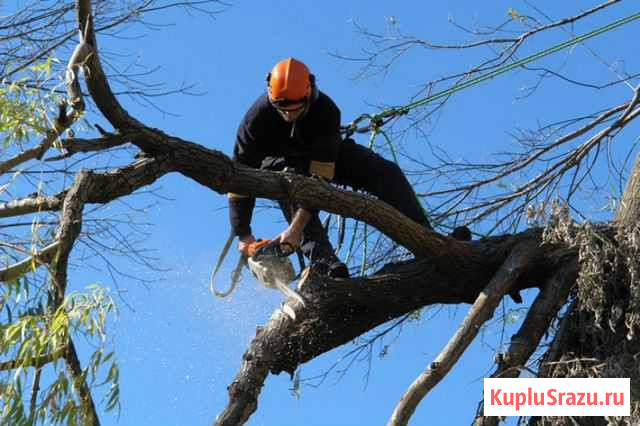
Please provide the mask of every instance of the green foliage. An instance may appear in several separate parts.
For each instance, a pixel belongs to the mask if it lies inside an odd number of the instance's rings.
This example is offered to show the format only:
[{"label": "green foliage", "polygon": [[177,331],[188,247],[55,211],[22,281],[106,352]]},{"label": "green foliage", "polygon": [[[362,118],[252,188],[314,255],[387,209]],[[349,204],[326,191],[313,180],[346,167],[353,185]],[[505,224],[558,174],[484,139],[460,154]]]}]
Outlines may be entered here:
[{"label": "green foliage", "polygon": [[[107,324],[115,310],[114,302],[106,290],[96,285],[89,286],[84,291],[67,295],[61,305],[54,304],[51,287],[42,283],[43,267],[36,273],[29,273],[11,282],[5,282],[0,285],[0,425],[28,425],[41,424],[64,425],[86,424],[83,404],[79,395],[80,385],[84,383],[99,396],[95,403],[109,410],[119,409],[119,372],[114,353],[107,348]],[[53,72],[57,59],[50,58],[33,66],[12,82],[0,82],[0,139],[5,158],[13,156],[41,142],[45,134],[54,127],[62,97],[56,93],[64,84],[64,76]],[[42,225],[38,216],[32,222],[30,239],[32,252],[54,240],[55,227]],[[29,255],[29,247],[19,237],[14,247],[13,241],[7,240],[1,264],[6,265]],[[83,370],[80,377],[74,377],[65,360],[71,338],[80,344],[78,350]],[[18,171],[7,177],[0,189],[1,194],[14,184],[23,183],[23,175]],[[37,185],[37,194],[44,193],[44,180]],[[39,268],[34,260],[33,271]]]},{"label": "green foliage", "polygon": [[[64,78],[52,74],[53,64],[60,62],[51,56],[46,61],[32,66],[29,70],[30,77],[24,77],[8,84],[0,84],[0,136],[5,150],[16,143],[26,143],[32,136],[43,135],[51,126],[51,120],[47,116],[48,111],[53,111],[62,98],[54,92],[63,84]],[[50,91],[42,91],[43,85],[52,81],[57,82]]]},{"label": "green foliage", "polygon": [[[0,300],[8,321],[0,325],[0,363],[11,360],[14,364],[0,378],[0,399],[7,402],[0,410],[0,424],[56,424],[63,425],[84,424],[84,412],[78,395],[79,379],[72,376],[66,367],[64,356],[70,336],[82,335],[95,349],[84,368],[80,379],[86,382],[90,388],[105,388],[103,403],[107,411],[119,409],[119,371],[112,352],[106,349],[106,330],[108,318],[115,310],[115,304],[106,290],[96,285],[89,286],[86,291],[69,295],[61,306],[54,310],[43,308],[48,304],[24,304],[29,292],[26,281],[20,280],[7,286]],[[40,393],[37,397],[34,412],[30,414],[27,407],[32,398],[33,378],[37,369],[42,369],[45,383],[40,384]]]},{"label": "green foliage", "polygon": [[33,94],[33,90],[24,90],[18,84],[14,83],[6,87],[0,87],[0,137],[2,137],[3,147],[5,150],[14,143],[22,143],[27,142],[32,135],[46,133],[46,115],[42,103]]}]

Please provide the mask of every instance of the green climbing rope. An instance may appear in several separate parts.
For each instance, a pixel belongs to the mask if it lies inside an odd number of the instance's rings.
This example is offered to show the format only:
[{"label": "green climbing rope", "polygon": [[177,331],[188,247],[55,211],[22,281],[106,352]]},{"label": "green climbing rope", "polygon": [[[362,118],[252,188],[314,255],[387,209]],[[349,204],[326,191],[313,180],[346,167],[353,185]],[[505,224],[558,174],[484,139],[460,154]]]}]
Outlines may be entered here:
[{"label": "green climbing rope", "polygon": [[[512,70],[557,52],[618,28],[640,18],[640,12],[634,14],[592,31],[576,37],[512,63],[500,67],[494,70],[434,94],[401,107],[397,107],[389,108],[373,115],[364,114],[359,117],[347,127],[347,132],[355,132],[362,133],[378,129],[385,123],[385,119],[393,118],[393,117],[406,114],[413,109],[423,106],[442,98],[447,97],[455,93],[508,72]],[[357,123],[367,118],[370,120],[369,125],[364,128],[357,128]]]}]

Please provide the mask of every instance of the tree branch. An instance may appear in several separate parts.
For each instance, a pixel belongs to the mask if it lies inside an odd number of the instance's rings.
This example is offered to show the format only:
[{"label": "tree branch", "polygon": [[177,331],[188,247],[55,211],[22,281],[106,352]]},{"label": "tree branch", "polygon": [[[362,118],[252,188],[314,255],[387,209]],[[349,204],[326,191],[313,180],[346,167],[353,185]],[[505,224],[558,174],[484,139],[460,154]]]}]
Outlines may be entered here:
[{"label": "tree branch", "polygon": [[65,360],[70,371],[75,380],[75,387],[76,387],[84,409],[83,424],[90,426],[100,426],[100,422],[90,389],[86,383],[76,349],[71,337],[69,336],[68,349],[65,355]]},{"label": "tree branch", "polygon": [[[141,188],[154,182],[163,175],[172,171],[171,167],[166,158],[145,158],[125,167],[101,174],[93,174],[92,187],[87,199],[87,203],[105,203],[130,194]],[[0,205],[0,218],[11,217],[45,211],[57,211],[61,208],[68,189],[53,196],[47,196],[28,197],[11,201]]]},{"label": "tree branch", "polygon": [[42,142],[36,147],[22,152],[10,159],[0,164],[0,175],[23,163],[33,159],[41,159],[44,154],[53,144],[58,137],[78,119],[79,113],[73,113],[68,116],[66,115],[64,103],[60,107],[60,113],[55,122],[55,127],[46,131],[46,134]]},{"label": "tree branch", "polygon": [[32,386],[30,403],[29,416],[29,422],[34,425],[35,420],[37,401],[38,393],[40,389],[41,373],[41,369],[37,368],[35,373],[33,382]]},{"label": "tree branch", "polygon": [[86,65],[91,70],[85,77],[87,84],[88,90],[100,111],[116,129],[124,130],[144,127],[141,123],[129,115],[127,111],[122,107],[114,95],[110,87],[99,58],[98,48],[94,30],[92,13],[90,0],[76,0],[76,8],[78,24],[78,29],[83,35],[84,42],[90,47],[92,54],[87,58]]},{"label": "tree branch", "polygon": [[[241,368],[229,389],[229,404],[216,420],[216,425],[242,425],[256,409],[258,396],[268,373],[293,372],[299,365],[347,342],[383,323],[425,306],[441,303],[472,303],[489,283],[514,247],[537,247],[540,243],[540,230],[530,230],[521,234],[486,239],[472,243],[474,252],[481,253],[474,262],[462,264],[450,258],[416,260],[401,264],[390,264],[369,278],[345,280],[333,280],[313,275],[298,289],[308,303],[306,308],[288,301],[296,316],[296,322],[276,311],[267,325],[259,328],[248,350],[244,355]],[[547,247],[543,249],[532,249],[530,262],[514,265],[513,276],[519,277],[513,289],[533,288],[545,280],[567,260],[567,252]],[[570,254],[575,258],[575,251]]]},{"label": "tree branch", "polygon": [[85,105],[77,73],[79,69],[89,56],[91,52],[91,48],[84,40],[81,34],[79,43],[69,61],[67,67],[66,79],[67,91],[69,98],[69,103],[72,107],[72,113],[66,114],[66,104],[60,104],[59,114],[55,122],[54,128],[47,130],[44,140],[35,148],[24,151],[12,158],[0,164],[0,176],[18,165],[35,158],[41,159],[44,154],[53,144],[56,139],[80,117],[84,111]]},{"label": "tree branch", "polygon": [[48,158],[44,161],[55,161],[71,157],[72,156],[77,153],[82,153],[100,151],[119,146],[129,142],[134,138],[139,137],[138,133],[121,134],[117,133],[104,135],[103,137],[94,139],[70,138],[61,140],[62,146],[65,151],[63,155]]},{"label": "tree branch", "polygon": [[442,378],[448,373],[476,336],[484,323],[492,317],[495,309],[504,295],[509,292],[514,285],[529,266],[530,261],[536,257],[540,251],[539,245],[528,240],[515,246],[515,247],[470,309],[461,326],[446,346],[429,366],[412,384],[403,396],[394,411],[388,423],[389,426],[403,426],[407,424],[417,406],[428,392],[439,383]]},{"label": "tree branch", "polygon": [[[520,375],[521,367],[525,365],[538,346],[542,337],[548,330],[552,322],[565,302],[571,289],[575,284],[579,268],[578,263],[574,260],[567,262],[566,266],[560,268],[545,285],[536,298],[518,332],[512,336],[510,345],[507,353],[500,357],[500,361],[497,369],[491,377],[496,378],[515,378]],[[496,417],[483,417],[482,410],[475,421],[474,426],[497,426],[500,419]]]},{"label": "tree branch", "polygon": [[[73,185],[66,194],[61,214],[60,225],[56,238],[59,243],[59,250],[51,263],[52,279],[54,294],[52,305],[52,311],[56,311],[64,302],[67,283],[67,269],[69,257],[73,246],[81,230],[84,206],[88,198],[93,185],[94,177],[90,171],[81,171],[77,175]],[[86,423],[91,426],[99,426],[100,423],[90,389],[85,380],[75,346],[71,337],[69,335],[66,352],[64,357],[69,370],[75,381],[75,386],[81,399],[84,411],[83,417]]]},{"label": "tree branch", "polygon": [[0,282],[8,282],[16,279],[30,270],[40,265],[50,262],[59,247],[59,241],[55,241],[36,253],[12,265],[0,270]]}]

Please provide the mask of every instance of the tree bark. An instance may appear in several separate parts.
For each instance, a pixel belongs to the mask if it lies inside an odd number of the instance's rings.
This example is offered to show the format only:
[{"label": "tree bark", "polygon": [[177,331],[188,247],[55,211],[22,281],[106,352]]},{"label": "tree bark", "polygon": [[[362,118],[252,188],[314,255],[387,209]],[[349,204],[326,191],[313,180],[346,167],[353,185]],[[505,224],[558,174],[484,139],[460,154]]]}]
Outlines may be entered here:
[{"label": "tree bark", "polygon": [[627,228],[631,228],[637,224],[640,217],[640,154],[636,159],[635,163],[628,181],[617,212],[614,222],[619,226]]},{"label": "tree bark", "polygon": [[[229,404],[216,420],[216,425],[242,425],[257,408],[257,399],[268,373],[278,374],[285,371],[291,374],[302,363],[343,344],[383,323],[424,306],[441,303],[451,304],[472,303],[486,286],[515,245],[528,241],[534,245],[540,243],[541,230],[535,229],[511,236],[487,239],[469,244],[477,254],[473,261],[460,265],[455,258],[419,259],[401,264],[389,265],[369,278],[348,280],[332,280],[313,276],[302,286],[301,293],[308,302],[306,308],[290,303],[296,314],[296,322],[277,311],[266,326],[259,329],[243,359],[242,366],[229,390]],[[522,272],[521,278],[514,284],[514,290],[540,286],[561,266],[576,259],[575,251],[546,247],[533,258]]]},{"label": "tree bark", "polygon": [[[541,364],[539,377],[557,376],[564,373],[554,371],[555,363],[566,360],[595,359],[608,364],[617,364],[623,371],[618,371],[615,377],[631,377],[631,390],[632,416],[634,411],[633,403],[637,403],[640,393],[640,386],[635,356],[640,350],[640,342],[637,336],[627,331],[625,321],[611,321],[604,327],[597,327],[598,321],[592,312],[580,310],[580,300],[576,299],[561,321],[558,331]],[[614,236],[632,232],[637,227],[640,216],[640,156],[637,156],[609,235]],[[636,311],[637,302],[629,299],[634,296],[629,287],[638,283],[625,282],[624,274],[620,274],[613,283],[609,283],[605,289],[606,299],[604,310],[619,309],[622,320],[627,315],[636,315],[640,313]],[[609,424],[604,417],[577,418],[581,425],[598,426]],[[554,418],[546,420],[535,418],[530,421],[530,425],[566,425],[564,418]],[[638,424],[637,412],[636,417],[631,419],[629,424]],[[589,338],[585,338],[585,334],[589,334]]]}]

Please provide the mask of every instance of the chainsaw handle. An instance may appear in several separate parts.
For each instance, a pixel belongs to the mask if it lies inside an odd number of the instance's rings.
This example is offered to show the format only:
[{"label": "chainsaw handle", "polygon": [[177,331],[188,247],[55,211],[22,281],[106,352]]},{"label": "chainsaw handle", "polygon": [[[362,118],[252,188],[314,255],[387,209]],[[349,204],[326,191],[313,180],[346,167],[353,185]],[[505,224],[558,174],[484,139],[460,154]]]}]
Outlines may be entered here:
[{"label": "chainsaw handle", "polygon": [[253,257],[258,251],[258,250],[267,245],[273,242],[273,240],[267,240],[269,239],[265,240],[257,240],[253,242],[248,245],[246,255],[249,257]]},{"label": "chainsaw handle", "polygon": [[295,251],[292,245],[288,242],[280,243],[278,238],[273,240],[258,240],[250,244],[248,248],[247,253],[249,257],[253,257],[259,255],[263,252],[268,251],[273,248],[277,256],[282,257],[287,257]]}]

